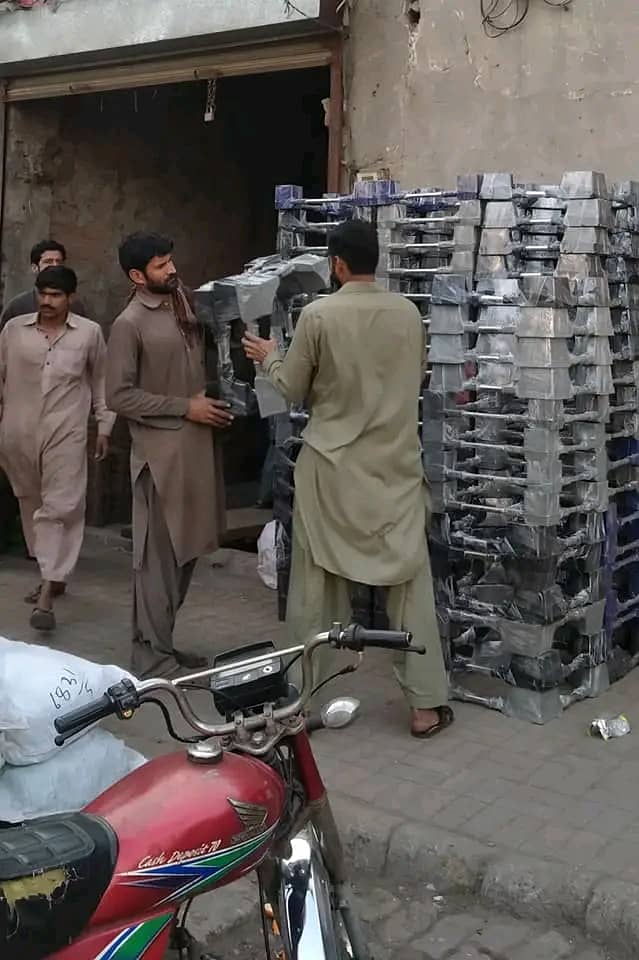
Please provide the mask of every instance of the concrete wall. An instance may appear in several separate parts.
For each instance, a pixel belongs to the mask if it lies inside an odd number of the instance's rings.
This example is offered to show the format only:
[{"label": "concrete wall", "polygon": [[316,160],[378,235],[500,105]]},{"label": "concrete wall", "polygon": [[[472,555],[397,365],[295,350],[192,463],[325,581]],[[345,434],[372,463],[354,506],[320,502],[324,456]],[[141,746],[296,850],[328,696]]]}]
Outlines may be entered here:
[{"label": "concrete wall", "polygon": [[45,66],[70,58],[77,62],[121,58],[135,51],[157,55],[169,50],[240,39],[245,42],[264,36],[308,33],[317,29],[317,18],[327,19],[335,5],[325,0],[299,0],[288,10],[283,0],[155,0],[151,3],[146,0],[60,0],[56,3],[26,11],[0,12],[0,76],[33,72],[34,65]]},{"label": "concrete wall", "polygon": [[512,33],[493,40],[483,35],[478,0],[421,0],[419,24],[410,26],[403,0],[358,0],[354,7],[347,57],[347,113],[350,131],[350,160],[353,170],[386,166],[407,187],[428,184],[453,185],[456,173],[486,170],[511,170],[524,179],[555,180],[564,169],[600,169],[612,177],[639,177],[639,76],[637,65],[639,42],[639,3],[635,0],[574,0],[568,9],[553,9],[541,0],[531,0],[528,19]]}]

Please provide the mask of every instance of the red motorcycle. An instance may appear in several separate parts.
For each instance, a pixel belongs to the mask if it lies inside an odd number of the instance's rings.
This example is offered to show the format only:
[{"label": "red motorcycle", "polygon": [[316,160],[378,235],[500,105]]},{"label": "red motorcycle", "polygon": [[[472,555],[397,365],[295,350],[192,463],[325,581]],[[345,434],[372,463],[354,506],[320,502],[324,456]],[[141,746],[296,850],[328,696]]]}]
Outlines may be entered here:
[{"label": "red motorcycle", "polygon": [[[188,750],[155,758],[109,789],[83,812],[43,818],[0,831],[0,958],[13,960],[162,960],[170,945],[186,960],[201,955],[185,928],[185,916],[192,898],[257,871],[267,960],[368,960],[369,953],[352,905],[339,835],[309,741],[310,727],[343,727],[353,719],[359,704],[348,698],[331,702],[314,721],[303,712],[313,693],[312,656],[321,644],[362,653],[366,647],[411,650],[411,634],[334,625],[330,632],[317,635],[309,644],[278,651],[268,642],[217,657],[213,668],[178,680],[121,681],[97,700],[55,721],[59,744],[108,715],[128,720],[142,703],[155,703],[162,711],[171,736],[188,744]],[[203,681],[210,685],[216,707],[227,720],[213,726],[195,715],[185,691]],[[165,700],[168,695],[197,736],[185,738],[176,733]],[[302,693],[288,683],[288,669],[302,658]],[[357,668],[353,663],[340,674]]]}]

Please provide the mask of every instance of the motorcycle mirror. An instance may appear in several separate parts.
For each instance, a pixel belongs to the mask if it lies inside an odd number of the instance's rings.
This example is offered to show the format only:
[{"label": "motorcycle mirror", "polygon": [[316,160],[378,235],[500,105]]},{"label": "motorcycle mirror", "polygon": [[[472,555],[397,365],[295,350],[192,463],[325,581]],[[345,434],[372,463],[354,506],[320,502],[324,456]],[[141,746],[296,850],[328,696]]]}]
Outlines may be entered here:
[{"label": "motorcycle mirror", "polygon": [[325,728],[338,729],[343,728],[349,725],[355,720],[359,713],[361,704],[359,700],[351,697],[340,697],[328,702],[321,710],[322,723]]}]

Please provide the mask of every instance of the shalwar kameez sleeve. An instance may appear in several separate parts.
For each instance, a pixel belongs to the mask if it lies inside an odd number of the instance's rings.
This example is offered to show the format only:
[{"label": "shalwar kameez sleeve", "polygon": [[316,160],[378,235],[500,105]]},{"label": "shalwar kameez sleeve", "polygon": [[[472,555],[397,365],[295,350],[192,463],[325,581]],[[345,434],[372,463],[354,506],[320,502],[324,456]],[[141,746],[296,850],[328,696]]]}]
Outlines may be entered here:
[{"label": "shalwar kameez sleeve", "polygon": [[90,371],[90,382],[93,412],[97,423],[99,436],[110,437],[117,416],[106,407],[105,391],[106,344],[101,330],[97,327],[89,352],[88,363]]},{"label": "shalwar kameez sleeve", "polygon": [[270,352],[263,365],[265,372],[273,384],[289,403],[303,403],[310,389],[318,360],[315,324],[312,309],[305,308],[300,315],[290,346],[284,359],[278,351]]}]

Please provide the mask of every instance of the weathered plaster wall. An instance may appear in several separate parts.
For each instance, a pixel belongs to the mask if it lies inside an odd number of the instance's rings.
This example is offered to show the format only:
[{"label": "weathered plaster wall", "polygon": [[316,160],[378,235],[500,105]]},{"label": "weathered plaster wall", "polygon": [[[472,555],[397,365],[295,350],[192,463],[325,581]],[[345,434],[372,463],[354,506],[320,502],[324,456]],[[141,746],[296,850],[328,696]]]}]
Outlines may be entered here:
[{"label": "weathered plaster wall", "polygon": [[[223,272],[240,264],[247,240],[242,207],[244,198],[242,170],[226,137],[223,123],[204,126],[196,100],[191,110],[178,90],[176,98],[166,92],[152,105],[151,92],[143,91],[136,102],[130,93],[103,98],[87,97],[11,106],[3,251],[6,299],[30,283],[29,250],[34,241],[50,236],[61,240],[68,247],[69,261],[80,277],[80,291],[99,321],[108,326],[122,302],[128,288],[117,263],[116,250],[121,237],[135,229],[153,229],[173,235],[187,280],[193,283],[218,267]],[[240,196],[236,211],[229,212],[231,196]],[[222,235],[214,227],[222,218],[226,224]],[[215,183],[225,185],[223,190],[208,189]]]},{"label": "weathered plaster wall", "polygon": [[29,270],[29,252],[34,243],[49,235],[53,187],[52,173],[59,150],[60,112],[40,103],[25,105],[22,109],[9,109],[6,132],[7,142],[6,169],[7,188],[4,193],[3,274],[3,278],[11,278],[6,287],[7,298],[28,287],[33,278]]},{"label": "weathered plaster wall", "polygon": [[482,31],[478,0],[421,0],[419,25],[410,29],[403,0],[357,0],[352,16],[351,35],[347,50],[347,113],[350,130],[350,160],[353,170],[386,166],[406,186],[425,184],[452,185],[456,173],[495,169],[510,170],[527,179],[555,180],[563,169],[601,169],[613,177],[639,177],[639,73],[636,60],[639,47],[639,3],[635,0],[574,0],[568,9],[553,9],[541,0],[530,0],[530,16],[517,30],[498,39],[488,39]]}]

